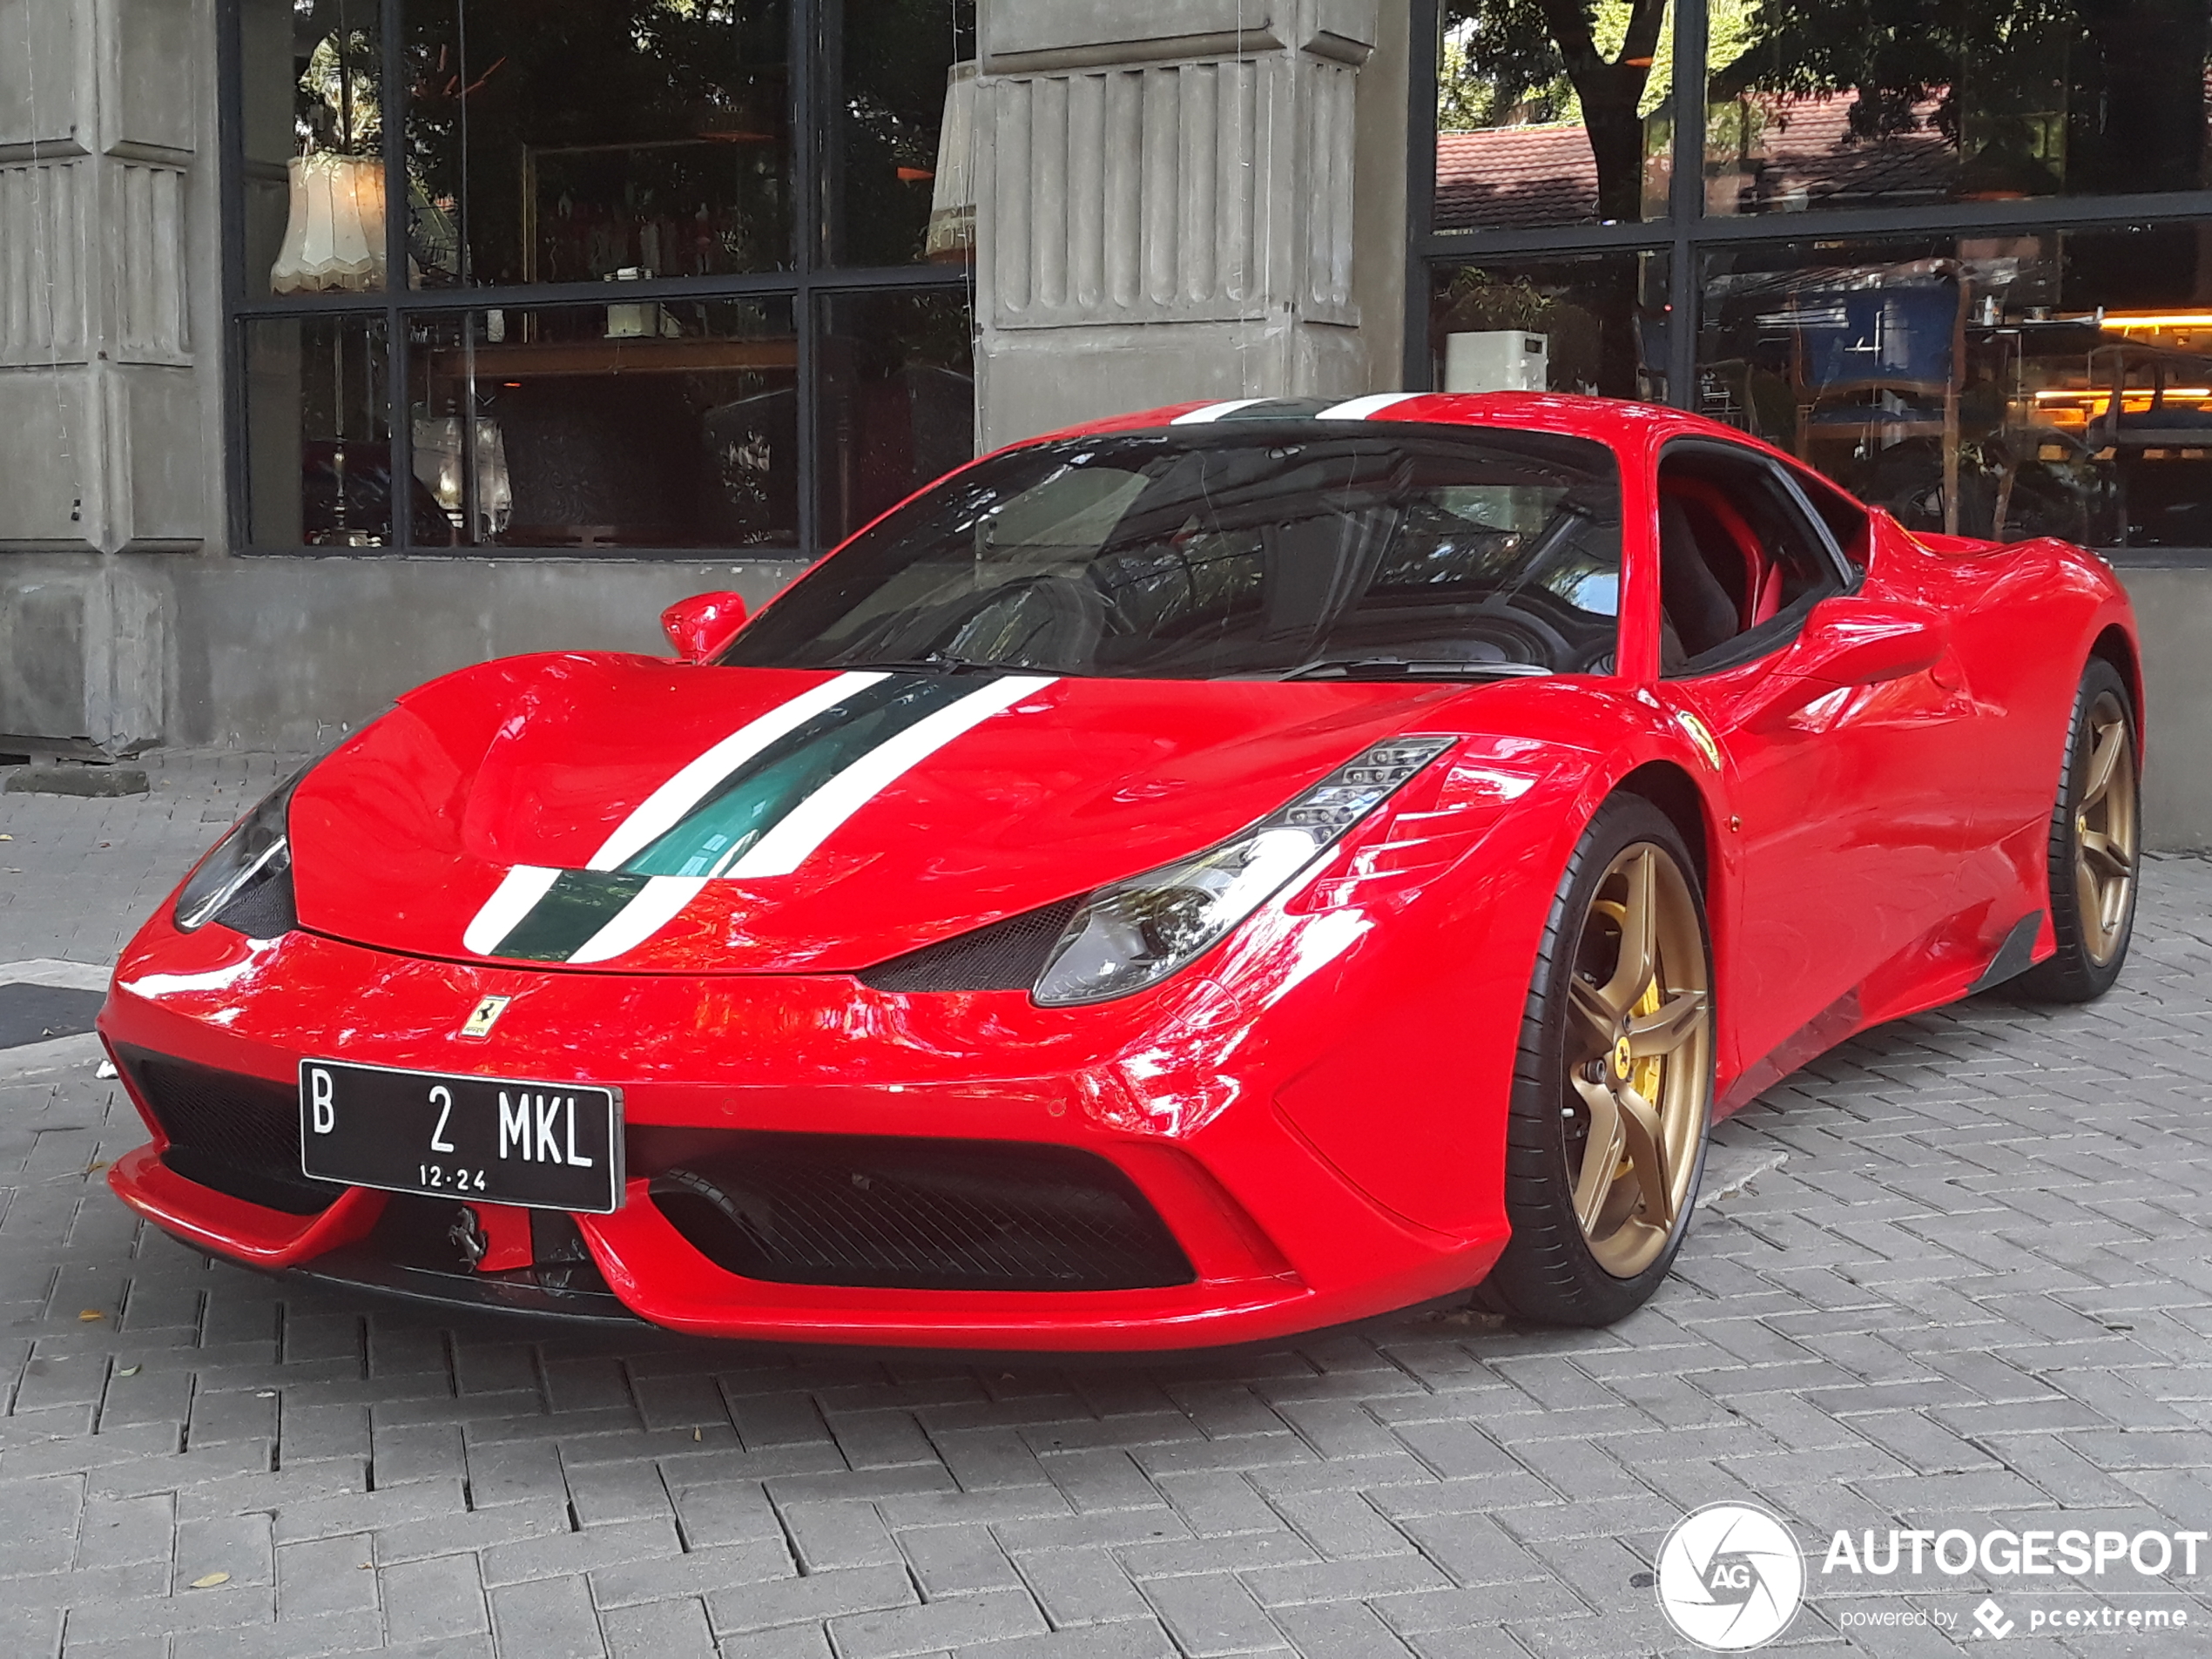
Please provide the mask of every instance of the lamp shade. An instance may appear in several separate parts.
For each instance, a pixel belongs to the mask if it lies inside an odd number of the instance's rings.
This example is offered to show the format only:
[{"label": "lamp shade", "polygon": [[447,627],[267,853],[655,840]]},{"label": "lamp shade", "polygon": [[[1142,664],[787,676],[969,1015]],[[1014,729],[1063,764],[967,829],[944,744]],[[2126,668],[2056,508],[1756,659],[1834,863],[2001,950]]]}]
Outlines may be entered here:
[{"label": "lamp shade", "polygon": [[954,63],[949,68],[933,186],[932,204],[924,256],[933,261],[958,262],[971,258],[974,242],[975,198],[972,163],[974,146],[977,64],[972,60]]},{"label": "lamp shade", "polygon": [[289,162],[289,209],[285,239],[271,273],[271,290],[279,294],[307,292],[381,290],[387,283],[385,192],[381,158],[320,152]]}]

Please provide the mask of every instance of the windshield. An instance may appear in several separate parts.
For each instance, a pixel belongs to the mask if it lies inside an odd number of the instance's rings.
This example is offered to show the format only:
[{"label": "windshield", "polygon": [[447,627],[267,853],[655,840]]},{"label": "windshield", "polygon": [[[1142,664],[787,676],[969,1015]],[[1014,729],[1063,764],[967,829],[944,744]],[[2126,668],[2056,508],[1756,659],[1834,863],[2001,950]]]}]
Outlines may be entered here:
[{"label": "windshield", "polygon": [[1256,421],[1053,441],[1006,453],[954,476],[862,534],[805,577],[740,633],[720,660],[731,665],[1018,669],[1069,675],[1161,678],[1473,677],[1612,670],[1617,629],[1621,518],[1617,469],[1609,448],[1589,440],[1462,428],[1404,427],[1352,433]]}]

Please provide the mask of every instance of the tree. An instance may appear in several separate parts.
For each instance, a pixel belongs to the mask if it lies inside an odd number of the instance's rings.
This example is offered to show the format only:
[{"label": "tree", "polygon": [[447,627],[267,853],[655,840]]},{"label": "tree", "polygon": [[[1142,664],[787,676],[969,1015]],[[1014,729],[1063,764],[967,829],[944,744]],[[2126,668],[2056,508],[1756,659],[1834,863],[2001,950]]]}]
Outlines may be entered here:
[{"label": "tree", "polygon": [[1667,0],[1447,0],[1443,18],[1447,43],[1441,93],[1445,109],[1469,126],[1504,125],[1514,119],[1580,119],[1585,129],[1597,173],[1596,216],[1602,220],[1632,220],[1641,217],[1647,96],[1664,47],[1662,31],[1671,14]]},{"label": "tree", "polygon": [[1733,99],[1745,92],[1850,96],[1850,132],[1862,142],[1933,129],[1961,156],[1961,195],[2087,193],[2197,187],[2203,173],[2207,9],[2202,0],[1762,0],[1740,56],[1710,55],[1709,100]]},{"label": "tree", "polygon": [[[1715,0],[1710,10],[1707,103],[1723,103],[1749,94],[1850,98],[1849,132],[1862,144],[1932,129],[1961,157],[1961,195],[2082,193],[2198,188],[2205,179],[2208,10],[2203,0]],[[1669,78],[1666,0],[1447,0],[1439,116],[1447,128],[1579,119],[1585,126],[1597,176],[1597,217],[1622,220],[1639,216],[1643,118],[1658,105]]]}]

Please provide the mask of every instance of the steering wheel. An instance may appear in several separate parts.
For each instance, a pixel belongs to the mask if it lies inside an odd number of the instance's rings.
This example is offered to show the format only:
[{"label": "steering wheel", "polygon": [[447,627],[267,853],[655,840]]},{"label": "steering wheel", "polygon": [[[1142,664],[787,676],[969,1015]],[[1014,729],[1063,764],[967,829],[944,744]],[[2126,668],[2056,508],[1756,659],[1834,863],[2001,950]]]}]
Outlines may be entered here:
[{"label": "steering wheel", "polygon": [[[976,596],[956,612],[941,636],[944,648],[956,655],[1022,667],[1041,659],[1069,664],[1091,656],[1109,624],[1107,600],[1088,583],[1061,575],[1041,574],[1013,581]],[[970,644],[970,631],[995,626],[1000,637]],[[1009,642],[1002,637],[1009,623],[1019,630],[1019,637]]]}]

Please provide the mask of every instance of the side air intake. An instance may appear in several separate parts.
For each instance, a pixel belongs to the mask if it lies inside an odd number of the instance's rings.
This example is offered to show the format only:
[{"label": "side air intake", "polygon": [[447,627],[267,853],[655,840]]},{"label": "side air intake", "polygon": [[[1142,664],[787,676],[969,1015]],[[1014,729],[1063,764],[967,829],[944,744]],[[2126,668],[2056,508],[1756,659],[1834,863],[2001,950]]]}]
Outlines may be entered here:
[{"label": "side air intake", "polygon": [[296,1216],[320,1213],[347,1190],[342,1184],[308,1177],[301,1172],[299,1094],[294,1085],[212,1069],[132,1049],[120,1049],[118,1056],[169,1141],[162,1160],[179,1176],[229,1196]]}]

